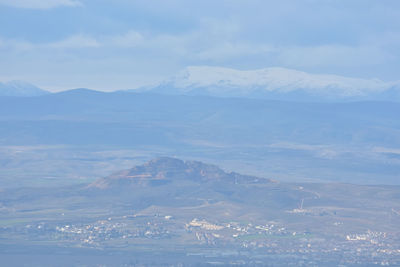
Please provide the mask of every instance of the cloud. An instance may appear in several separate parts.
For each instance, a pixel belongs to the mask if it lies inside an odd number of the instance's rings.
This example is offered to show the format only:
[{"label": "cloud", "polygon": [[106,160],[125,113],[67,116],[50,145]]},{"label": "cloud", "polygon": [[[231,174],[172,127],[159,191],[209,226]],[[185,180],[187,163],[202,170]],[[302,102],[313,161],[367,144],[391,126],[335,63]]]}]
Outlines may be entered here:
[{"label": "cloud", "polygon": [[52,48],[87,48],[100,47],[101,45],[98,40],[92,37],[81,34],[77,34],[79,35],[74,35],[60,41],[55,42],[41,45],[37,45],[40,46]]},{"label": "cloud", "polygon": [[383,64],[390,59],[390,55],[384,51],[381,47],[365,45],[357,46],[333,45],[322,45],[320,46],[292,46],[281,48],[279,48],[277,52],[279,60],[283,65],[289,65],[297,67],[318,67],[327,65],[333,67],[352,67]]},{"label": "cloud", "polygon": [[37,43],[29,42],[24,40],[8,39],[0,38],[0,51],[21,53],[28,53],[26,52],[36,53],[42,50],[49,52],[49,49],[52,49],[56,51],[59,51],[67,49],[73,49],[94,48],[99,47],[102,45],[99,41],[92,37],[81,34],[77,34],[58,41],[45,43]]},{"label": "cloud", "polygon": [[76,50],[90,48],[102,49],[99,53],[103,55],[115,53],[115,50],[128,51],[130,55],[139,54],[146,56],[169,56],[171,60],[184,61],[189,64],[224,64],[224,62],[231,62],[247,60],[252,61],[269,62],[273,65],[290,67],[299,69],[329,66],[334,67],[356,67],[360,65],[367,66],[379,65],[393,59],[381,43],[369,43],[369,45],[305,45],[301,46],[281,45],[265,42],[258,42],[238,39],[235,35],[238,31],[236,27],[213,27],[214,24],[207,23],[205,27],[190,32],[178,34],[156,34],[144,33],[134,30],[130,30],[124,33],[98,36],[85,34],[75,34],[60,40],[46,43],[34,43],[9,39],[0,39],[0,48],[17,51],[21,51],[45,49],[53,49],[59,53],[63,50]]},{"label": "cloud", "polygon": [[105,37],[103,41],[103,42],[109,44],[107,45],[112,45],[122,47],[136,47],[144,43],[145,41],[145,37],[140,33],[136,31],[131,30],[124,34]]},{"label": "cloud", "polygon": [[275,48],[271,45],[265,44],[255,44],[243,42],[227,42],[225,43],[220,43],[212,47],[207,47],[197,53],[192,55],[192,59],[207,61],[205,60],[218,61],[230,60],[244,57],[245,56],[257,56],[270,54],[275,52]]},{"label": "cloud", "polygon": [[73,35],[61,40],[53,42],[41,44],[36,45],[36,47],[42,47],[60,49],[69,49],[92,48],[135,48],[143,45],[149,42],[143,35],[138,32],[134,31],[129,31],[123,34],[110,35],[96,36],[96,37],[89,35],[83,34],[79,34]]},{"label": "cloud", "polygon": [[[400,33],[398,18],[377,17],[377,15],[366,18],[361,14],[358,19],[366,26],[361,30],[349,12],[333,7],[321,4],[322,13],[302,13],[289,4],[276,7],[267,0],[269,9],[251,8],[250,3],[240,6],[227,4],[223,10],[224,14],[216,9],[211,11],[201,9],[210,6],[205,6],[187,15],[187,6],[200,5],[200,1],[193,4],[179,0],[159,1],[166,6],[156,7],[148,1],[117,1],[115,5],[97,7],[98,2],[94,0],[85,0],[84,3],[88,10],[94,10],[90,14],[79,9],[57,10],[38,16],[37,12],[9,11],[9,19],[15,17],[14,27],[0,29],[0,55],[4,60],[0,67],[0,72],[5,71],[10,75],[17,73],[31,73],[26,62],[30,61],[39,75],[74,81],[77,76],[84,86],[86,77],[93,75],[91,82],[98,80],[97,87],[104,81],[104,86],[114,87],[117,82],[128,88],[142,76],[149,80],[154,76],[165,77],[188,65],[206,65],[221,66],[242,69],[253,69],[278,66],[302,70],[307,72],[326,73],[367,78],[377,77],[381,79],[392,80],[398,77]],[[59,6],[77,6],[82,5],[75,0],[12,1],[0,0],[0,4],[6,4],[22,7],[21,2],[26,7],[47,8]],[[169,10],[167,3],[182,3],[175,6],[179,11]],[[264,3],[260,0],[248,0],[252,3]],[[147,8],[135,6],[140,2]],[[119,76],[114,80],[104,78]],[[52,27],[48,27],[48,21],[52,21]],[[260,11],[269,13],[261,16]],[[336,1],[327,0],[333,5]],[[32,16],[27,20],[24,16]],[[133,79],[132,72],[137,76]]]},{"label": "cloud", "polygon": [[33,44],[29,42],[11,39],[5,39],[0,37],[0,51],[3,50],[20,52],[30,50],[35,46]]},{"label": "cloud", "polygon": [[0,0],[0,4],[18,8],[39,9],[49,9],[63,6],[68,7],[78,7],[83,5],[82,3],[76,0]]}]

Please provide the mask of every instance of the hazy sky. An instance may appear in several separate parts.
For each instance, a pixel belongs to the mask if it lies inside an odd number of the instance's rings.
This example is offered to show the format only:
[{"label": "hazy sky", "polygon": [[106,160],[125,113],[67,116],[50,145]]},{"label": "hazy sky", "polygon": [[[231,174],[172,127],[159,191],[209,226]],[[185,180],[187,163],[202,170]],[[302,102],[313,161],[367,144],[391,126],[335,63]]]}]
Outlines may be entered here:
[{"label": "hazy sky", "polygon": [[316,73],[326,73],[365,78],[378,78],[384,80],[400,80],[400,0],[394,0],[221,0],[53,0],[0,0],[0,81],[15,79],[26,80],[46,89],[55,90],[83,87],[106,90],[134,88],[141,85],[158,81],[175,73],[188,65],[209,65],[230,67],[240,69],[255,69],[275,66],[291,68]]}]

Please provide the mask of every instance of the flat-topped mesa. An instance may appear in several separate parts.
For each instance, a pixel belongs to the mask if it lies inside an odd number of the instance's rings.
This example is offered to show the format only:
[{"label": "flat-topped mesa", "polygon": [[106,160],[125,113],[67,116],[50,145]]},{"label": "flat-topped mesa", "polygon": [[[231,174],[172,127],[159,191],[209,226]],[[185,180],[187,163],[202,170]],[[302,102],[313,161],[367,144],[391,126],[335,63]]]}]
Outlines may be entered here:
[{"label": "flat-topped mesa", "polygon": [[189,181],[198,183],[217,182],[221,182],[238,184],[267,183],[272,181],[267,179],[244,175],[233,172],[226,172],[214,165],[207,164],[197,161],[183,161],[179,159],[167,157],[161,157],[149,161],[142,165],[137,166],[131,169],[122,171],[105,178],[99,180],[90,185],[90,187],[107,188],[111,186],[134,185],[134,184],[143,185],[160,185],[172,182],[182,181]]}]

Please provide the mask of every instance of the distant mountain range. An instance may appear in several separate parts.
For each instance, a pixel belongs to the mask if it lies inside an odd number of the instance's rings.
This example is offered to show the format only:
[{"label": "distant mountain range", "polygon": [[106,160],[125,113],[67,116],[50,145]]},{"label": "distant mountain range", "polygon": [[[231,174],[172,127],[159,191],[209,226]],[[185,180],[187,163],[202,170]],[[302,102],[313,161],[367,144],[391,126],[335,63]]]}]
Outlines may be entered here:
[{"label": "distant mountain range", "polygon": [[0,96],[38,96],[47,94],[50,92],[41,89],[29,83],[22,81],[9,81],[11,82],[1,83],[0,81]]},{"label": "distant mountain range", "polygon": [[[339,102],[362,101],[390,101],[400,102],[400,81],[387,82],[377,79],[364,79],[345,77],[336,75],[312,74],[300,71],[278,67],[244,71],[221,67],[201,66],[192,66],[186,68],[174,76],[155,85],[133,89],[127,91],[175,95],[252,98],[285,101],[308,102]],[[26,82],[20,81],[11,81],[6,83],[0,83],[0,96],[21,96],[25,97],[45,95],[51,93]]]},{"label": "distant mountain range", "polygon": [[219,67],[197,66],[195,67],[188,67],[175,76],[153,87],[141,88],[142,91],[147,91],[167,94],[190,95],[202,95],[224,97],[241,97],[260,98],[276,100],[317,101],[349,101],[372,100],[381,100],[400,101],[400,81],[392,82],[386,82],[376,79],[365,79],[351,78],[334,75],[311,74],[295,70],[280,68],[268,68],[257,70],[244,71]]}]

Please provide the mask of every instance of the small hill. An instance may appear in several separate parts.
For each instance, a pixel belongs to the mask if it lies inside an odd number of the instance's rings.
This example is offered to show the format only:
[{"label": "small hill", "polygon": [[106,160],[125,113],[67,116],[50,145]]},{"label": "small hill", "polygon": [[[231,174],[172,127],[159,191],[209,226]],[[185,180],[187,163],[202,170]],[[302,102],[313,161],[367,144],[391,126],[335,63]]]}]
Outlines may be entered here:
[{"label": "small hill", "polygon": [[151,186],[160,185],[171,183],[196,183],[200,184],[216,182],[221,182],[229,184],[260,184],[272,182],[270,180],[252,176],[243,175],[233,172],[226,172],[214,165],[207,164],[197,161],[184,161],[179,159],[167,157],[160,157],[147,162],[142,165],[134,167],[131,169],[121,171],[92,183],[89,187],[104,189],[122,186],[135,185]]}]

